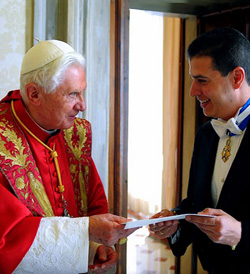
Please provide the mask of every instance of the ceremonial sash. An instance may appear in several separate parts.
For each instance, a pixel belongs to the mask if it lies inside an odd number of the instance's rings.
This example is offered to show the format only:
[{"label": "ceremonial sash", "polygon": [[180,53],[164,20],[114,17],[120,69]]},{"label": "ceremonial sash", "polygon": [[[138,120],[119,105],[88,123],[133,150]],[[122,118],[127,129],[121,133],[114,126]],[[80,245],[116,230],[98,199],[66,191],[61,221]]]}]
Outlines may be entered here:
[{"label": "ceremonial sash", "polygon": [[[16,123],[12,115],[9,103],[2,103],[0,106],[0,171],[4,174],[18,199],[31,211],[34,216],[54,216],[53,211],[44,187],[40,173],[36,165],[32,152],[23,132]],[[91,159],[91,129],[88,121],[80,119],[75,119],[75,123],[71,128],[60,132],[64,138],[71,176],[73,183],[77,205],[80,216],[85,216],[87,213],[87,196],[90,173]]]},{"label": "ceremonial sash", "polygon": [[77,205],[79,216],[87,216],[87,195],[89,187],[89,183],[91,162],[91,142],[92,138],[91,133],[91,128],[90,124],[87,120],[76,118],[73,126],[69,129],[63,130],[62,132],[65,142],[66,150],[66,154],[69,162],[69,166]]},{"label": "ceremonial sash", "polygon": [[0,169],[9,182],[19,200],[36,216],[54,216],[53,211],[48,198],[45,192],[39,171],[35,164],[35,161],[26,139],[23,133],[15,123],[12,116],[10,108],[10,104],[0,104]]}]

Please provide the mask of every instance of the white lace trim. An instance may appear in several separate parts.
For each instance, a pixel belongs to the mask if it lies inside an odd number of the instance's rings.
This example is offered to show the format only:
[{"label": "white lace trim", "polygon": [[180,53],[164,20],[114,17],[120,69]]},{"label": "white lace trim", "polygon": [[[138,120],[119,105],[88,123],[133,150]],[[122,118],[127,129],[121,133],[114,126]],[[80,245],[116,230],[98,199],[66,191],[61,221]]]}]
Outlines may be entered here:
[{"label": "white lace trim", "polygon": [[87,217],[79,218],[55,217],[48,217],[46,218],[42,218],[34,241],[29,250],[13,273],[35,273],[44,274],[51,273],[55,274],[58,273],[62,274],[71,273],[69,274],[78,273],[84,273],[88,271],[89,238],[88,233],[89,220]]}]

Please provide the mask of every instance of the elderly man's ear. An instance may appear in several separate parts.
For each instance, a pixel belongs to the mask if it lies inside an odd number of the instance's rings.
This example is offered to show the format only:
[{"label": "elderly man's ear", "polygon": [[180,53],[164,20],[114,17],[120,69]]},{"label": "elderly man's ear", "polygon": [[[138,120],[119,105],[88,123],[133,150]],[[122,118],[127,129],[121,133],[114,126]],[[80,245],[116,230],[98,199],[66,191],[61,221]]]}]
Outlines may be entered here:
[{"label": "elderly man's ear", "polygon": [[37,106],[40,105],[41,98],[41,94],[42,88],[40,87],[35,83],[30,83],[26,85],[25,88],[27,99],[29,102],[30,103]]}]

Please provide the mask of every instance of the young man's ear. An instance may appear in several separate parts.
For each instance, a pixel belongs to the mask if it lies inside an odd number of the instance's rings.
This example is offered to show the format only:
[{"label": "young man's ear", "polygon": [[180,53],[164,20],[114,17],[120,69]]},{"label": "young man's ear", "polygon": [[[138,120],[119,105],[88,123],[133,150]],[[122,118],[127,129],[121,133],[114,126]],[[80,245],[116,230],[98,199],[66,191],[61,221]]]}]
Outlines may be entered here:
[{"label": "young man's ear", "polygon": [[31,104],[36,105],[40,105],[41,93],[41,89],[37,84],[33,83],[30,83],[25,86],[25,90],[27,98],[27,99]]},{"label": "young man's ear", "polygon": [[241,67],[236,67],[233,71],[233,81],[234,81],[233,83],[234,89],[239,89],[243,83],[243,82],[245,78],[245,72],[243,68]]}]

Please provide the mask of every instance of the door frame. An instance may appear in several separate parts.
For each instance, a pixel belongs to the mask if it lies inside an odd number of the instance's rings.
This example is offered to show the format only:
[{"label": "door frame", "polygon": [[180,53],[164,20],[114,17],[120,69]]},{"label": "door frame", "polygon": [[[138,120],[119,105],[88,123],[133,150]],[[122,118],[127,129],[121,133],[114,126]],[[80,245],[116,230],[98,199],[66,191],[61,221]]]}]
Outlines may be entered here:
[{"label": "door frame", "polygon": [[[109,136],[109,189],[108,193],[109,209],[111,213],[121,216],[127,217],[127,160],[128,138],[128,86],[129,60],[128,56],[129,44],[129,0],[111,0],[110,3],[110,113]],[[121,246],[117,245],[116,247],[119,257],[117,268],[117,273],[126,273],[126,245]]]}]

